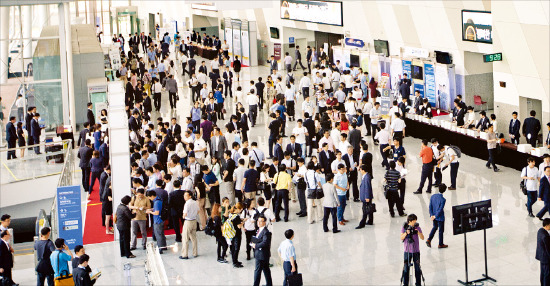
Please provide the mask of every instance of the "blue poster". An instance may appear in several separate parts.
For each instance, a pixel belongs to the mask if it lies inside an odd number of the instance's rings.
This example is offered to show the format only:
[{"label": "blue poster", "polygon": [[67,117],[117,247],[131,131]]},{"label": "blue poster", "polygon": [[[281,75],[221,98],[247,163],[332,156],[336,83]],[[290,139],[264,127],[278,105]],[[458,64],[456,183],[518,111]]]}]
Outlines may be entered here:
[{"label": "blue poster", "polygon": [[424,68],[425,76],[425,91],[426,97],[431,105],[431,106],[435,107],[436,105],[436,92],[435,79],[434,66],[431,64],[425,64]]},{"label": "blue poster", "polygon": [[423,98],[425,97],[424,94],[425,94],[424,89],[424,84],[422,83],[414,82],[414,92],[419,91],[421,97]]},{"label": "blue poster", "polygon": [[411,61],[405,60],[402,61],[403,65],[403,74],[407,74],[409,79],[412,78],[411,67]]},{"label": "blue poster", "polygon": [[58,225],[59,237],[65,239],[66,244],[71,250],[77,245],[83,245],[82,213],[81,206],[81,190],[80,186],[57,187],[57,205]]}]

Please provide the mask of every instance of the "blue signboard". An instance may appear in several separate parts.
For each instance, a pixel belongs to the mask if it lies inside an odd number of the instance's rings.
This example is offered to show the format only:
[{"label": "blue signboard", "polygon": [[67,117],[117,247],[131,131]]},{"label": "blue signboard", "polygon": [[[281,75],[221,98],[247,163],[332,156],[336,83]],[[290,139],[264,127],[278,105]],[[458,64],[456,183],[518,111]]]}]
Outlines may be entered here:
[{"label": "blue signboard", "polygon": [[80,186],[57,187],[57,205],[58,225],[59,237],[65,239],[66,244],[71,250],[77,245],[83,245],[83,236],[81,202],[81,190]]},{"label": "blue signboard", "polygon": [[411,61],[405,60],[402,61],[403,65],[403,74],[407,74],[409,79],[412,78],[411,65]]},{"label": "blue signboard", "polygon": [[363,48],[365,46],[364,41],[360,40],[361,39],[345,38],[345,42],[346,46],[350,46],[359,48]]},{"label": "blue signboard", "polygon": [[420,94],[421,97],[424,98],[424,93],[425,95],[424,89],[424,85],[423,83],[419,83],[415,82],[414,85],[414,91],[416,92],[418,90]]},{"label": "blue signboard", "polygon": [[295,38],[293,37],[289,37],[289,44],[294,44],[295,42]]},{"label": "blue signboard", "polygon": [[425,91],[426,97],[431,105],[434,107],[436,106],[436,92],[435,79],[434,66],[431,64],[425,64],[424,68],[425,76]]}]

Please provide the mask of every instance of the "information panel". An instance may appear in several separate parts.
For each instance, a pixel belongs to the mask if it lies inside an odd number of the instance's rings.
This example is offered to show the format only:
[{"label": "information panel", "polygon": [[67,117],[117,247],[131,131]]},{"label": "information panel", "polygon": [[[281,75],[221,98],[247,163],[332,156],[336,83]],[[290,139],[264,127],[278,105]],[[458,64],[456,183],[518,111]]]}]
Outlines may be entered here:
[{"label": "information panel", "polygon": [[425,78],[425,91],[426,97],[433,108],[440,105],[436,103],[436,90],[435,75],[434,66],[431,64],[425,64],[424,66]]},{"label": "information panel", "polygon": [[72,250],[77,245],[83,245],[82,213],[81,204],[81,189],[79,185],[75,186],[57,187],[57,208],[59,237],[64,238],[67,246]]},{"label": "information panel", "polygon": [[492,44],[492,16],[490,11],[482,11],[462,10],[462,36],[464,41],[469,41]]},{"label": "information panel", "polygon": [[332,1],[318,1],[296,0],[281,0],[280,17],[284,19],[317,23],[339,26],[343,26],[342,2]]}]

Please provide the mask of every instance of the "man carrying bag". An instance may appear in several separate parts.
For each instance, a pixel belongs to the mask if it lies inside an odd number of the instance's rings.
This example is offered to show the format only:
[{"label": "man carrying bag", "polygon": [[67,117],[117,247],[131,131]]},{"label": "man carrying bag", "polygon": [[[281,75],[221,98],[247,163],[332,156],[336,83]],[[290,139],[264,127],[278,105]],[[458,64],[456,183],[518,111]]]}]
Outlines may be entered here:
[{"label": "man carrying bag", "polygon": [[54,278],[55,286],[73,286],[74,282],[73,278],[69,271],[68,263],[73,259],[73,255],[69,248],[65,243],[65,240],[62,238],[57,238],[55,244],[56,250],[50,255],[50,259],[52,267],[54,271]]},{"label": "man carrying bag", "polygon": [[35,248],[38,260],[38,263],[36,267],[37,277],[37,286],[44,286],[47,279],[48,286],[54,286],[54,271],[50,259],[52,252],[56,249],[53,242],[49,238],[52,230],[48,227],[43,227],[40,232],[40,240],[36,241],[34,248]]}]

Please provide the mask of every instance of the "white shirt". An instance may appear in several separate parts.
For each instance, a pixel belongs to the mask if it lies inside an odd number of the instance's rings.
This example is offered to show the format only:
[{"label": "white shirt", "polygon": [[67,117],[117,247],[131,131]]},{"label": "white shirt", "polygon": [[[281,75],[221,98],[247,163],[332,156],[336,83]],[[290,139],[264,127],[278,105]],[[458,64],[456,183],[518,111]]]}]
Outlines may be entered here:
[{"label": "white shirt", "polygon": [[202,73],[198,73],[197,75],[197,79],[201,85],[207,83],[207,78],[206,74]]},{"label": "white shirt", "polygon": [[210,63],[212,69],[219,69],[219,62],[216,60],[212,60]]},{"label": "white shirt", "polygon": [[331,80],[334,82],[339,82],[340,80],[340,73],[336,71],[332,73]]},{"label": "white shirt", "polygon": [[448,147],[446,147],[445,152],[446,157],[447,155],[448,160],[451,160],[451,157],[454,156],[454,160],[450,161],[452,163],[458,163],[459,161],[459,159],[456,153],[452,148]]},{"label": "white shirt", "polygon": [[304,113],[308,113],[311,117],[313,114],[313,106],[311,102],[312,101],[303,101],[302,105],[302,109]]},{"label": "white shirt", "polygon": [[537,177],[542,178],[544,175],[544,170],[546,166],[550,166],[550,165],[546,165],[543,161],[539,166],[538,168],[539,172],[539,176]]},{"label": "white shirt", "polygon": [[346,166],[345,161],[341,159],[342,160],[339,160],[335,159],[331,164],[331,168],[332,172],[337,172],[338,170],[338,165],[343,164],[345,166]]},{"label": "white shirt", "polygon": [[294,101],[295,99],[295,91],[294,86],[289,87],[291,88],[287,88],[284,94],[285,96],[285,100],[288,101]]},{"label": "white shirt", "polygon": [[475,124],[475,119],[476,117],[475,112],[468,112],[468,118],[465,125],[471,125]]},{"label": "white shirt", "polygon": [[197,159],[201,159],[205,158],[204,151],[196,151],[203,149],[207,147],[206,143],[202,137],[202,135],[200,138],[195,141],[194,146],[195,156]]},{"label": "white shirt", "polygon": [[321,81],[323,84],[325,89],[329,89],[331,88],[330,79],[328,76],[324,76],[326,77],[323,77]]},{"label": "white shirt", "polygon": [[244,93],[241,91],[236,91],[235,94],[237,102],[244,103]]},{"label": "white shirt", "polygon": [[16,107],[20,108],[24,108],[25,106],[25,98],[23,97],[21,97],[17,99],[15,103]]},{"label": "white shirt", "polygon": [[275,219],[275,217],[271,209],[267,208],[263,206],[258,206],[256,210],[258,213],[262,213],[262,212],[265,208],[265,212],[264,210],[263,214],[266,219],[266,225],[268,228],[269,231],[272,224],[272,220],[273,222]]},{"label": "white shirt", "polygon": [[391,137],[389,133],[386,129],[382,129],[381,131],[376,134],[375,139],[378,140],[380,145],[387,144],[389,144]]},{"label": "white shirt", "polygon": [[332,129],[330,133],[330,137],[332,138],[332,142],[338,144],[338,143],[340,140],[341,131],[335,128],[333,129]]},{"label": "white shirt", "polygon": [[348,146],[352,146],[351,145],[347,140],[343,141],[340,141],[338,145],[338,150],[339,150],[343,153],[341,154],[346,154]]},{"label": "white shirt", "polygon": [[244,226],[245,230],[250,231],[256,230],[255,229],[255,222],[253,219],[253,218],[256,213],[256,211],[257,210],[253,209],[252,210],[246,209],[240,214],[241,219],[249,218],[244,222]]},{"label": "white shirt", "polygon": [[289,55],[284,58],[285,65],[291,65],[292,61],[292,57]]},{"label": "white shirt", "polygon": [[354,90],[352,91],[352,95],[359,103],[362,100],[363,96],[363,91],[360,89],[356,89],[358,90]]},{"label": "white shirt", "polygon": [[539,171],[537,167],[529,168],[531,167],[527,166],[522,170],[521,175],[521,177],[532,177],[536,179],[534,180],[525,180],[526,187],[528,191],[537,191],[538,189],[537,185],[539,176]]},{"label": "white shirt", "polygon": [[392,106],[389,111],[389,115],[391,116],[391,121],[395,120],[396,118],[395,113],[398,113],[399,111],[399,110],[398,106]]},{"label": "white shirt", "polygon": [[[307,129],[306,128],[302,126],[303,127],[297,127],[293,128],[292,132],[296,137],[296,143],[299,144],[305,144],[306,142],[306,137],[305,133],[307,133]],[[302,152],[305,152],[305,150],[302,150]]]},{"label": "white shirt", "polygon": [[247,100],[248,105],[258,105],[259,101],[259,99],[257,95],[253,94],[248,94],[247,97],[246,102]]},{"label": "white shirt", "polygon": [[378,109],[374,108],[372,108],[370,112],[371,122],[372,125],[376,125],[378,122],[378,118],[380,115],[380,111],[378,107]]},{"label": "white shirt", "polygon": [[184,207],[183,214],[186,214],[185,220],[196,220],[199,209],[198,203],[194,200],[190,199],[186,201]]},{"label": "white shirt", "polygon": [[344,105],[346,112],[346,114],[353,115],[357,114],[356,113],[356,111],[355,102],[351,101],[347,101]]},{"label": "white shirt", "polygon": [[183,178],[182,185],[181,184],[181,189],[186,191],[191,190],[193,190],[193,178],[192,180],[191,176],[186,176],[188,177]]},{"label": "white shirt", "polygon": [[237,190],[241,190],[242,184],[242,182],[244,178],[244,173],[247,169],[243,166],[239,165],[237,169],[234,171],[233,175],[233,179],[235,182],[235,189]]},{"label": "white shirt", "polygon": [[299,88],[300,86],[300,90],[301,89],[305,87],[310,87],[311,83],[311,81],[309,77],[305,76],[300,80]]},{"label": "white shirt", "polygon": [[399,132],[403,131],[406,126],[405,122],[400,118],[396,118],[392,121],[391,125],[391,129],[394,131],[392,132]]}]

